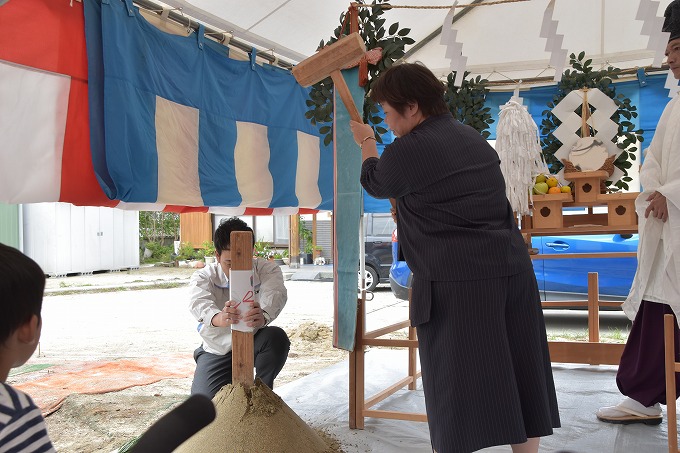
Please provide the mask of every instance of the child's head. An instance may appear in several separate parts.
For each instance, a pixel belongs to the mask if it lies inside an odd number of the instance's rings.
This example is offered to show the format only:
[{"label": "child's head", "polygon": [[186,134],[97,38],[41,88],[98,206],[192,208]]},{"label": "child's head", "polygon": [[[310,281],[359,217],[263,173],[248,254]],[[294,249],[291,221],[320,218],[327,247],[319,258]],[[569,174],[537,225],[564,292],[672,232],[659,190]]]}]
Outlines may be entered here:
[{"label": "child's head", "polygon": [[[40,318],[45,281],[45,274],[37,263],[14,248],[0,244],[0,347],[6,347],[9,340],[17,330],[22,334],[19,339],[22,344],[22,351],[18,351],[15,363],[11,366],[20,366],[32,355],[40,335]],[[36,337],[31,340],[30,336]]]}]

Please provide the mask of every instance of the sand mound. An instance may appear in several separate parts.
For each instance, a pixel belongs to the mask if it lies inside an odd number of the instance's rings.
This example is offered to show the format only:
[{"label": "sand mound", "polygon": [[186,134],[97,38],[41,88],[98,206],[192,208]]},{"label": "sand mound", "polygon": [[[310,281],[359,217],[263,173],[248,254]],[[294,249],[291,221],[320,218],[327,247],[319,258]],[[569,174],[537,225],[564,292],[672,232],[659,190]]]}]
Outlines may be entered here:
[{"label": "sand mound", "polygon": [[307,341],[311,341],[324,340],[332,338],[332,328],[328,326],[314,322],[304,322],[295,328],[289,331],[289,336],[291,340],[299,339]]},{"label": "sand mound", "polygon": [[337,445],[330,445],[289,408],[281,398],[259,380],[253,387],[248,388],[240,384],[224,386],[213,399],[217,414],[214,421],[174,451],[181,453],[268,452],[320,453],[337,451]]}]

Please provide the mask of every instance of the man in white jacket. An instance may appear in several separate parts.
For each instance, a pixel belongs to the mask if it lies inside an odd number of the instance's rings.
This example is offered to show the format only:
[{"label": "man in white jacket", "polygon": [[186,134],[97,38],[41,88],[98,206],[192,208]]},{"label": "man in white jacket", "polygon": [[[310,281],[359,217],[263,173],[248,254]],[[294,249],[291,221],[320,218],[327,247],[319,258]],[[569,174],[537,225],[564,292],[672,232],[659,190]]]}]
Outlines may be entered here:
[{"label": "man in white jacket", "polygon": [[[652,142],[646,153],[640,173],[640,179],[643,191],[636,200],[639,224],[638,267],[629,296],[623,306],[624,311],[634,322],[620,362],[617,379],[619,389],[627,398],[616,406],[600,408],[597,413],[597,418],[605,422],[627,424],[632,423],[659,424],[662,420],[660,404],[666,404],[664,362],[663,315],[667,313],[676,315],[675,342],[679,344],[677,320],[680,312],[680,105],[677,95],[667,105],[662,115]],[[666,9],[663,31],[671,33],[666,51],[668,63],[676,79],[680,79],[680,0],[674,0]],[[680,390],[680,380],[676,376],[676,381]],[[677,399],[678,395],[667,395]]]},{"label": "man in white jacket", "polygon": [[[231,267],[230,235],[232,231],[253,231],[246,223],[234,216],[222,222],[215,232],[214,243],[216,251],[217,263],[210,264],[194,273],[190,283],[190,311],[198,322],[198,331],[204,342],[195,350],[194,357],[197,365],[190,394],[203,394],[212,398],[223,386],[232,382],[232,358],[231,325],[239,322],[238,310],[234,307],[237,303],[229,299],[229,271]],[[255,328],[254,345],[256,376],[272,389],[275,379],[285,364],[290,346],[290,342],[284,330],[278,327],[268,326],[281,312],[287,302],[287,292],[279,265],[257,257],[253,262],[254,277],[253,282],[255,292],[253,308],[246,313],[243,318],[247,325]]]}]

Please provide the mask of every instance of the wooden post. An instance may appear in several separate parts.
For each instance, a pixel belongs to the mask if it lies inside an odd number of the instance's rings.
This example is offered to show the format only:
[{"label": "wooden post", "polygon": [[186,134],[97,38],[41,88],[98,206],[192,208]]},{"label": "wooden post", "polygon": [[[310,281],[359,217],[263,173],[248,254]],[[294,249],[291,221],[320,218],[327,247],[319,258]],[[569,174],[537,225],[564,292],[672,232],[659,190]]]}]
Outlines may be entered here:
[{"label": "wooden post", "polygon": [[[665,354],[665,369],[666,395],[675,395],[676,391],[675,376],[676,371],[675,340],[674,336],[675,320],[672,315],[666,314],[664,317],[664,332]],[[677,428],[676,400],[670,396],[667,400],[668,439],[669,453],[678,453]]]},{"label": "wooden post", "polygon": [[289,247],[289,267],[296,269],[299,268],[300,251],[299,246],[299,215],[295,214],[290,216],[290,224]]},{"label": "wooden post", "polygon": [[599,335],[599,293],[598,272],[588,272],[588,316],[589,338],[589,342],[598,343],[600,338]]},{"label": "wooden post", "polygon": [[[412,378],[412,382],[408,386],[409,390],[416,390],[417,370],[417,347],[413,346],[409,346],[408,351],[408,375]],[[416,328],[409,325],[408,330],[408,336],[409,340],[417,340],[416,332]],[[409,288],[408,298],[409,300],[409,311],[410,313],[411,299],[411,288]]]},{"label": "wooden post", "polygon": [[590,110],[589,106],[587,93],[589,89],[584,87],[580,90],[583,92],[583,97],[581,115],[581,138],[590,137],[590,132],[589,127],[587,122],[590,116]]},{"label": "wooden post", "polygon": [[[243,332],[232,329],[232,384],[236,385],[240,383],[245,386],[249,387],[254,385],[254,336],[253,332]],[[231,265],[231,269],[235,271],[252,270],[253,266],[253,240],[251,232],[235,231],[230,234]]]},{"label": "wooden post", "polygon": [[312,241],[314,246],[316,247],[317,243],[317,214],[313,214],[312,219]]},{"label": "wooden post", "polygon": [[349,355],[349,427],[352,429],[364,429],[365,425],[365,420],[363,415],[365,402],[365,370],[364,366],[365,358],[365,354],[363,340],[365,333],[365,291],[362,291],[362,295],[357,301],[357,323],[355,337],[355,344],[354,349]]}]

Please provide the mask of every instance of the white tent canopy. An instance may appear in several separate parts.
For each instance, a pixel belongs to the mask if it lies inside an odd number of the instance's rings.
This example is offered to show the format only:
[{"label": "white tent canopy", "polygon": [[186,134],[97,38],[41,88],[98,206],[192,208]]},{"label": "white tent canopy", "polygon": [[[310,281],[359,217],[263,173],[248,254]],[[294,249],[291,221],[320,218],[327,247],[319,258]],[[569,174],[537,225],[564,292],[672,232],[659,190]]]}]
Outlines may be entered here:
[{"label": "white tent canopy", "polygon": [[[339,15],[348,9],[350,2],[345,0],[259,0],[246,3],[220,0],[166,0],[157,4],[181,9],[183,13],[216,29],[231,33],[234,38],[271,52],[280,59],[294,64],[313,54],[321,39],[327,40],[339,23]],[[544,13],[550,0],[531,0],[456,9],[457,14],[466,11],[455,22],[453,28],[458,31],[456,41],[463,44],[462,54],[467,57],[467,69],[473,76],[480,75],[491,80],[516,80],[555,75],[555,69],[549,65],[551,52],[545,51],[546,39],[540,36]],[[650,66],[656,53],[648,49],[649,37],[643,34],[643,21],[636,19],[641,0],[555,0],[553,19],[558,21],[557,33],[564,36],[562,47],[569,54],[584,51],[596,66],[610,65],[623,69]],[[409,36],[417,42],[407,48],[406,61],[421,61],[441,77],[450,72],[449,61],[445,57],[446,47],[440,43],[439,33],[448,9],[395,8],[384,12],[387,27],[394,22],[411,29]],[[395,6],[451,6],[452,0],[397,0],[390,2]],[[655,16],[660,17],[671,0],[644,1],[646,10],[658,6]],[[473,0],[460,0],[461,4],[473,3]],[[479,3],[495,3],[490,0],[483,0]]]}]

